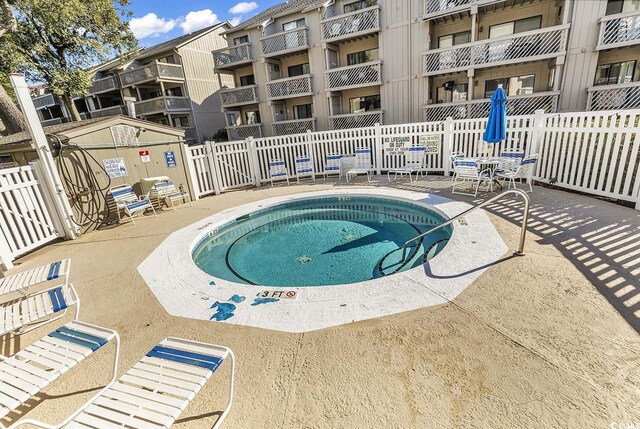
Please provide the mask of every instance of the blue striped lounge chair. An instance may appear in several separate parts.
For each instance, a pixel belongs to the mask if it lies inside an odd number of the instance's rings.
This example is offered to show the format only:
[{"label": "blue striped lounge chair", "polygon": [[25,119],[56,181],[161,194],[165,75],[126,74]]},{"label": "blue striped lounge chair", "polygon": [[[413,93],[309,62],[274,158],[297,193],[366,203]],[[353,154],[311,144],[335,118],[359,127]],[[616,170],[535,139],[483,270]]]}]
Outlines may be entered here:
[{"label": "blue striped lounge chair", "polygon": [[529,192],[533,192],[532,183],[532,177],[538,157],[537,153],[524,158],[518,167],[514,170],[498,172],[496,174],[497,179],[507,180],[509,183],[508,188],[512,187],[516,190],[516,180],[521,180],[526,179],[529,187]]},{"label": "blue striped lounge chair", "polygon": [[151,209],[155,217],[158,217],[152,204],[146,196],[138,197],[133,191],[132,186],[125,184],[110,189],[110,193],[114,200],[116,205],[116,210],[119,222],[122,220],[120,212],[122,211],[125,215],[127,215],[134,224],[133,214]]},{"label": "blue striped lounge chair", "polygon": [[[227,357],[231,362],[229,387],[227,405],[212,429],[220,429],[232,406],[235,369],[235,358],[233,352],[225,347],[175,338],[166,338],[149,352],[117,381],[109,385],[101,392],[85,404],[62,424],[66,428],[126,428],[165,429],[171,426]],[[40,427],[49,427],[39,422],[25,419],[25,423],[33,424]]]},{"label": "blue striped lounge chair", "polygon": [[301,177],[311,177],[315,183],[315,173],[314,169],[313,164],[309,156],[299,156],[295,158],[296,174],[296,179],[299,184]]},{"label": "blue striped lounge chair", "polygon": [[[73,321],[62,326],[8,358],[3,359],[0,363],[0,418],[3,418],[20,407],[64,374],[115,338],[116,345],[114,354],[112,376],[110,384],[115,380],[117,373],[119,346],[119,338],[116,332],[108,329],[78,321]],[[28,420],[22,420],[14,423],[11,427],[27,424]],[[59,427],[40,424],[39,427]]]},{"label": "blue striped lounge chair", "polygon": [[174,201],[178,202],[182,201],[185,202],[189,202],[189,205],[192,206],[191,200],[189,194],[176,188],[173,182],[167,180],[163,180],[154,184],[150,191],[150,200],[157,200],[159,204],[165,203],[173,210],[175,210]]},{"label": "blue striped lounge chair", "polygon": [[398,176],[408,175],[411,183],[412,181],[412,174],[415,173],[417,182],[419,175],[426,176],[427,171],[425,155],[425,146],[414,146],[409,148],[405,153],[405,162],[403,167],[388,170],[388,181],[391,182],[391,174],[394,174],[394,182]]},{"label": "blue striped lounge chair", "polygon": [[271,185],[273,188],[274,181],[281,180],[286,180],[289,185],[289,178],[288,171],[285,164],[284,160],[280,159],[273,159],[269,161],[270,177]]},{"label": "blue striped lounge chair", "polygon": [[63,279],[62,283],[68,283],[71,262],[70,258],[48,264],[32,269],[13,274],[0,279],[0,296],[7,295],[16,292],[26,295],[29,288],[32,286],[54,280]]},{"label": "blue striped lounge chair", "polygon": [[341,154],[328,154],[325,159],[324,172],[324,180],[326,181],[327,176],[331,174],[337,174],[341,176],[340,166]]},{"label": "blue striped lounge chair", "polygon": [[355,164],[353,168],[349,169],[346,173],[346,178],[347,182],[358,175],[362,174],[366,174],[368,182],[372,181],[371,180],[372,172],[372,166],[371,149],[367,148],[360,148],[356,149],[355,160]]},{"label": "blue striped lounge chair", "polygon": [[515,171],[521,163],[525,156],[525,151],[504,150],[500,152],[500,157],[501,161],[497,168],[496,172],[502,172]]},{"label": "blue striped lounge chair", "polygon": [[[464,158],[457,158],[455,161],[456,172],[454,176],[452,191],[453,194],[460,194],[477,196],[478,190],[481,183],[486,180],[492,184],[493,178],[490,169],[480,170],[479,165],[476,161]],[[468,181],[471,185],[471,189],[473,193],[456,192],[456,189],[461,182],[463,184]]]}]

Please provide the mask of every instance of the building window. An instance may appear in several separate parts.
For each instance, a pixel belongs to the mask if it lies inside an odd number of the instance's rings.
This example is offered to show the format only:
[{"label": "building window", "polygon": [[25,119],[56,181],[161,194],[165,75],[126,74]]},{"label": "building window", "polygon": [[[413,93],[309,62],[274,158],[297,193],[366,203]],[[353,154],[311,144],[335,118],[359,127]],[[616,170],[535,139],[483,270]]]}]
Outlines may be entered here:
[{"label": "building window", "polygon": [[234,45],[238,45],[246,43],[249,43],[249,39],[248,35],[242,35],[244,36],[237,37],[233,39],[233,43]]},{"label": "building window", "polygon": [[294,21],[288,22],[283,24],[283,31],[294,30],[292,29],[300,28],[306,26],[304,17],[303,19],[299,19]]},{"label": "building window", "polygon": [[240,77],[240,86],[244,86],[255,85],[255,77],[252,73],[251,75],[247,75],[243,76]]},{"label": "building window", "polygon": [[350,108],[350,113],[360,113],[368,111],[381,110],[381,99],[379,94],[375,95],[360,97],[350,98],[349,102]]},{"label": "building window", "polygon": [[181,87],[176,87],[174,88],[170,88],[165,90],[166,96],[170,96],[181,97],[183,96],[183,92]]},{"label": "building window", "polygon": [[462,32],[454,34],[442,36],[438,37],[438,48],[446,48],[461,44],[468,43],[470,42],[471,36],[470,30],[465,32]]},{"label": "building window", "polygon": [[363,51],[347,54],[347,65],[351,66],[352,65],[360,64],[379,60],[379,50],[376,48]]},{"label": "building window", "polygon": [[502,84],[505,92],[508,96],[513,96],[531,94],[534,92],[534,87],[535,75],[526,75],[522,76],[487,80],[485,83],[485,98],[490,98],[495,90],[497,89],[499,84]]},{"label": "building window", "polygon": [[632,61],[628,61],[601,65],[597,66],[594,85],[602,85],[617,84],[633,82],[634,73],[636,65],[636,60]]},{"label": "building window", "polygon": [[261,123],[260,112],[258,111],[247,111],[249,112],[245,112],[245,123],[248,125],[257,124]]},{"label": "building window", "polygon": [[606,15],[611,15],[620,13],[640,10],[640,0],[609,0],[607,3]]},{"label": "building window", "polygon": [[312,118],[313,116],[312,108],[312,104],[307,104],[303,105],[300,105],[294,106],[294,111],[295,119],[305,119]]},{"label": "building window", "polygon": [[184,116],[182,117],[173,117],[174,127],[185,128],[189,128],[190,126],[189,116]]},{"label": "building window", "polygon": [[344,9],[343,9],[345,14],[366,8],[374,6],[378,4],[378,0],[360,0],[355,2],[349,3],[344,5]]},{"label": "building window", "polygon": [[468,84],[466,83],[456,84],[454,83],[451,90],[447,90],[444,86],[439,86],[437,89],[437,103],[457,102],[468,101]]},{"label": "building window", "polygon": [[288,76],[291,77],[299,76],[307,74],[310,74],[310,68],[308,63],[304,63],[306,64],[300,64],[288,67]]},{"label": "building window", "polygon": [[157,59],[158,62],[163,63],[175,64],[177,63],[174,56],[173,55],[169,55],[169,56]]},{"label": "building window", "polygon": [[542,16],[536,16],[534,17],[526,18],[515,21],[490,26],[489,31],[489,39],[493,38],[535,30],[541,28]]}]

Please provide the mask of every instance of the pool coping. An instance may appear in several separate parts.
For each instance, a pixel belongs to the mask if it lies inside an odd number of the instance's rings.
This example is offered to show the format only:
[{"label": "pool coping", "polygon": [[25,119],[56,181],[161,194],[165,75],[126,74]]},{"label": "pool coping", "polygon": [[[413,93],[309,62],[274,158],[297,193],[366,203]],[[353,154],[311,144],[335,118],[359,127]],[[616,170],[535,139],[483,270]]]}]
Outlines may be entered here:
[{"label": "pool coping", "polygon": [[270,198],[235,207],[210,216],[171,234],[138,266],[138,271],[167,312],[175,316],[208,320],[215,316],[221,322],[296,333],[325,328],[446,303],[453,299],[507,252],[508,248],[485,213],[481,209],[465,216],[464,223],[455,222],[450,240],[440,253],[426,264],[390,276],[347,285],[290,287],[279,289],[296,291],[296,298],[266,302],[257,301],[258,294],[280,288],[245,285],[214,277],[197,268],[191,256],[192,247],[209,231],[238,217],[273,205],[306,198],[330,196],[375,196],[413,201],[429,205],[450,218],[472,206],[466,203],[427,193],[385,188],[367,189],[355,188],[312,192]]}]

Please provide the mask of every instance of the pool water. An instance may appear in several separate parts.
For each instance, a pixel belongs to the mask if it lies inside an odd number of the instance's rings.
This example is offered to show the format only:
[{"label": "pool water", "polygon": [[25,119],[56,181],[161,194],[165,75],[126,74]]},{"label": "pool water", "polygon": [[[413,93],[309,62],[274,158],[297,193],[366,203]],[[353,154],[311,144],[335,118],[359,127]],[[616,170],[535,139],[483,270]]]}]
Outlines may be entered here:
[{"label": "pool water", "polygon": [[327,197],[297,200],[260,210],[239,218],[211,232],[194,247],[193,260],[199,268],[215,277],[239,283],[267,286],[316,286],[355,283],[394,274],[420,265],[437,254],[444,246],[451,235],[451,228],[447,227],[427,236],[408,249],[406,258],[402,260],[402,246],[407,240],[444,222],[444,216],[422,205],[392,198],[351,196],[347,197]]}]

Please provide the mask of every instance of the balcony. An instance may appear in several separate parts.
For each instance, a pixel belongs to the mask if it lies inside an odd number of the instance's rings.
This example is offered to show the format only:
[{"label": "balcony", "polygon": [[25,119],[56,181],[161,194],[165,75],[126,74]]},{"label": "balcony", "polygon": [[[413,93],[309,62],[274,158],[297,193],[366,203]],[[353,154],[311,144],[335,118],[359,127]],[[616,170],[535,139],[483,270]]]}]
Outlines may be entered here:
[{"label": "balcony", "polygon": [[615,48],[632,45],[640,43],[640,10],[601,17],[599,24],[599,30],[598,43],[595,49],[599,50]]},{"label": "balcony", "polygon": [[309,49],[309,42],[308,27],[302,27],[268,36],[261,39],[261,43],[262,53],[264,57],[274,57]]},{"label": "balcony", "polygon": [[229,126],[226,129],[228,140],[231,141],[243,140],[250,137],[257,138],[262,137],[262,124],[253,124],[249,125]]},{"label": "balcony", "polygon": [[347,129],[369,127],[373,126],[377,123],[381,125],[383,112],[381,111],[370,111],[366,112],[329,116],[331,129],[337,130],[338,129]]},{"label": "balcony", "polygon": [[332,91],[339,91],[345,89],[379,85],[382,83],[381,72],[381,67],[382,63],[379,61],[378,61],[331,69],[325,72],[326,88]]},{"label": "balcony", "polygon": [[296,97],[313,95],[312,84],[312,75],[303,75],[294,77],[275,80],[267,83],[267,99],[272,100],[283,99]]},{"label": "balcony", "polygon": [[127,115],[126,107],[121,105],[116,105],[118,106],[113,106],[100,109],[89,112],[91,118],[95,118],[112,116],[119,115]]},{"label": "balcony", "polygon": [[342,15],[329,18],[322,21],[322,33],[323,41],[328,42],[334,42],[340,40],[348,39],[372,33],[376,33],[380,31],[380,6],[378,5]]},{"label": "balcony", "polygon": [[36,109],[39,109],[56,105],[57,103],[53,95],[54,94],[49,93],[43,95],[32,98],[33,103]]},{"label": "balcony", "polygon": [[568,35],[569,25],[562,25],[537,30],[459,45],[453,47],[431,50],[424,54],[424,75],[426,76],[463,71],[470,69],[490,67],[500,65],[519,63],[526,61],[537,61],[561,56],[566,53],[566,43]]},{"label": "balcony", "polygon": [[220,90],[220,95],[223,108],[259,103],[257,85],[252,85],[250,86],[244,86],[236,88]]},{"label": "balcony", "polygon": [[113,91],[119,91],[119,83],[116,76],[108,76],[108,77],[100,79],[93,80],[91,87],[89,89],[89,94],[99,94],[108,92]]},{"label": "balcony", "polygon": [[424,19],[429,20],[453,15],[457,15],[458,18],[462,18],[469,15],[472,6],[485,6],[490,4],[503,2],[505,0],[424,0]]},{"label": "balcony", "polygon": [[136,115],[166,114],[174,112],[187,111],[191,110],[191,105],[189,97],[173,97],[166,96],[135,102]]},{"label": "balcony", "polygon": [[285,135],[306,133],[308,131],[315,131],[315,118],[308,118],[306,119],[291,120],[283,121],[279,121],[272,124],[274,135]]},{"label": "balcony", "polygon": [[134,69],[125,71],[119,74],[120,80],[123,87],[130,86],[150,81],[157,82],[161,81],[180,82],[184,82],[184,72],[181,64],[162,63],[156,62]]},{"label": "balcony", "polygon": [[214,62],[216,70],[230,70],[252,63],[251,50],[251,43],[245,43],[213,51]]},{"label": "balcony", "polygon": [[[483,118],[488,117],[490,106],[490,99],[480,99],[468,101],[449,103],[442,103],[429,105],[424,107],[424,118],[425,122],[441,121],[449,117],[456,119],[462,119]],[[552,91],[516,96],[512,96],[508,97],[507,105],[507,115],[511,116],[532,114],[537,110],[541,109],[548,113],[556,113],[560,91]]]},{"label": "balcony", "polygon": [[588,93],[587,110],[593,111],[596,110],[618,110],[625,109],[640,108],[640,82],[626,83],[591,87],[587,89]]}]

